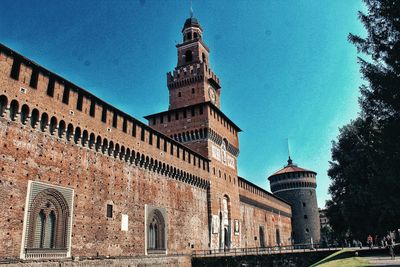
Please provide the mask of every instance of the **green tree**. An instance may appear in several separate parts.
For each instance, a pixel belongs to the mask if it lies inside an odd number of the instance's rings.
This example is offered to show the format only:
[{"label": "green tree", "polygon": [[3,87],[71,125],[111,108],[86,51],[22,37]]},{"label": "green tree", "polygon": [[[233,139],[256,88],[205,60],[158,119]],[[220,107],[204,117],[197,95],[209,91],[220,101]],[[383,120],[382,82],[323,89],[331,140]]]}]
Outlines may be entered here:
[{"label": "green tree", "polygon": [[352,34],[349,35],[349,41],[355,45],[362,56],[358,58],[360,65],[360,70],[365,82],[360,88],[361,95],[360,100],[361,112],[358,118],[341,129],[338,141],[333,142],[332,153],[332,160],[328,174],[333,179],[329,191],[332,197],[327,203],[327,215],[334,230],[343,235],[349,233],[361,239],[370,233],[383,233],[388,230],[400,228],[400,211],[398,207],[400,203],[400,1],[394,0],[364,0],[368,10],[367,14],[360,12],[359,17],[367,31],[367,37],[363,38]]}]

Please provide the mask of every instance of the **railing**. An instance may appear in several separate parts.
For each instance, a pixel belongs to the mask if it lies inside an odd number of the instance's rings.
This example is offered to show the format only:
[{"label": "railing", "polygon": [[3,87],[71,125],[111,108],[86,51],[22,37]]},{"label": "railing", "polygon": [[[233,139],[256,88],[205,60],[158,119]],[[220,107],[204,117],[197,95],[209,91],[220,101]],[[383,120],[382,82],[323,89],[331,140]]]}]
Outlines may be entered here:
[{"label": "railing", "polygon": [[67,256],[67,249],[51,249],[35,248],[31,248],[29,249],[25,249],[25,259],[49,259],[62,258],[66,258]]},{"label": "railing", "polygon": [[324,246],[324,247],[319,244],[303,243],[305,244],[299,244],[283,246],[254,247],[239,248],[221,249],[197,250],[192,250],[192,257],[206,257],[229,256],[254,255],[266,255],[275,254],[304,252],[315,251],[321,251],[326,250],[328,251],[341,249],[341,247],[328,246]]}]

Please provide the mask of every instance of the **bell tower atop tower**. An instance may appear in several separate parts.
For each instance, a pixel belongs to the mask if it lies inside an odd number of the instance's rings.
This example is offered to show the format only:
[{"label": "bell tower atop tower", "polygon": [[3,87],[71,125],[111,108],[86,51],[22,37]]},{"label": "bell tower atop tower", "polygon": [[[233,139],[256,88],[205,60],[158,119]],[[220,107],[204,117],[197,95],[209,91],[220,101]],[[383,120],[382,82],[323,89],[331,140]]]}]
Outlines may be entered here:
[{"label": "bell tower atop tower", "polygon": [[169,91],[169,110],[206,102],[210,102],[217,107],[220,107],[220,87],[219,78],[209,69],[209,49],[203,41],[203,30],[197,19],[192,15],[186,20],[182,29],[182,43],[177,44],[177,65],[174,71],[167,73],[167,83]]}]

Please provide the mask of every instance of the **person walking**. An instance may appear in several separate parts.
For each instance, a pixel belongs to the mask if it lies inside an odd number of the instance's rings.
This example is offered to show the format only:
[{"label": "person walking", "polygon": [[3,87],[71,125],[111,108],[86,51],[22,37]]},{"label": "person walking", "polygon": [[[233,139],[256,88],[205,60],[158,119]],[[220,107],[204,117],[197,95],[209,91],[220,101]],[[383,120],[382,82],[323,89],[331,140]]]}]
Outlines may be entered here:
[{"label": "person walking", "polygon": [[367,244],[370,250],[371,248],[372,250],[373,244],[373,239],[371,235],[368,235],[367,240]]},{"label": "person walking", "polygon": [[389,254],[391,257],[391,259],[395,259],[394,247],[394,243],[391,237],[388,234],[387,239],[387,243],[389,250]]}]

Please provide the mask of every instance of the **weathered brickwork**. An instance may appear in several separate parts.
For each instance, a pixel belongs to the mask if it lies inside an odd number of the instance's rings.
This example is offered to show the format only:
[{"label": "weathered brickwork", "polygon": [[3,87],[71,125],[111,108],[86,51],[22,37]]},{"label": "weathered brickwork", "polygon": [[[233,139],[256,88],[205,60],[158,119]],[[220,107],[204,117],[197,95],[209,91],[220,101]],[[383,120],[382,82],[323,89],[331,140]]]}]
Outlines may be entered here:
[{"label": "weathered brickwork", "polygon": [[295,243],[320,243],[320,226],[319,213],[316,194],[316,173],[313,171],[304,169],[299,167],[293,163],[289,156],[288,164],[282,169],[273,174],[268,178],[270,182],[272,192],[292,205],[292,218],[295,223],[293,225],[293,239]]},{"label": "weathered brickwork", "polygon": [[[218,230],[211,229],[211,242],[210,247],[214,249],[247,246],[260,246],[260,242],[254,238],[259,235],[259,226],[263,229],[266,240],[276,239],[276,229],[278,229],[279,242],[263,242],[262,246],[281,244],[289,244],[291,240],[291,210],[290,205],[239,177],[237,171],[237,157],[239,153],[239,145],[238,134],[241,129],[220,110],[220,95],[222,91],[219,78],[211,70],[208,63],[209,51],[202,38],[202,29],[196,18],[189,18],[185,23],[183,30],[183,42],[177,45],[178,55],[177,65],[174,71],[167,74],[167,83],[169,91],[169,110],[151,115],[145,117],[152,127],[178,141],[183,143],[200,154],[210,159],[210,208],[212,228],[218,228]],[[274,219],[276,212],[276,223],[267,223]],[[253,193],[256,187],[259,194]]]},{"label": "weathered brickwork", "polygon": [[[292,211],[289,204],[237,175],[237,163],[239,145],[238,134],[241,130],[219,109],[220,81],[208,66],[208,49],[201,39],[202,28],[191,20],[184,30],[184,46],[178,46],[178,56],[189,56],[187,43],[197,43],[197,50],[191,55],[194,62],[186,62],[186,58],[178,59],[178,65],[173,75],[168,75],[168,87],[170,91],[170,110],[147,116],[148,126],[105,102],[89,92],[42,67],[0,44],[0,208],[2,212],[0,219],[0,258],[29,259],[33,258],[98,257],[128,257],[147,256],[147,264],[188,266],[187,259],[165,257],[171,254],[190,254],[192,250],[223,249],[290,244]],[[36,190],[43,190],[34,194],[27,190],[32,181],[40,182]],[[68,201],[56,190],[73,192],[73,199]],[[198,65],[201,71],[199,75],[190,68]],[[180,95],[172,96],[181,89]],[[72,218],[71,225],[66,221]]]}]

